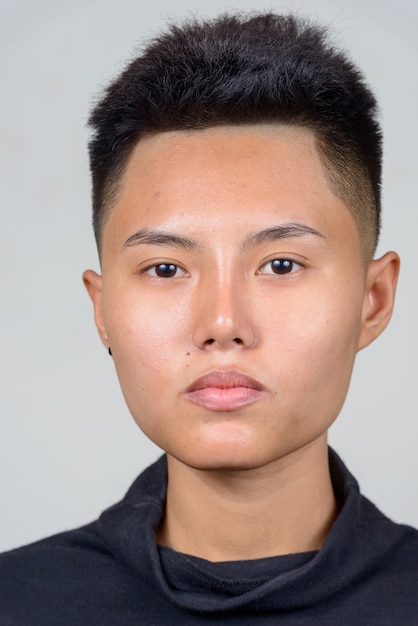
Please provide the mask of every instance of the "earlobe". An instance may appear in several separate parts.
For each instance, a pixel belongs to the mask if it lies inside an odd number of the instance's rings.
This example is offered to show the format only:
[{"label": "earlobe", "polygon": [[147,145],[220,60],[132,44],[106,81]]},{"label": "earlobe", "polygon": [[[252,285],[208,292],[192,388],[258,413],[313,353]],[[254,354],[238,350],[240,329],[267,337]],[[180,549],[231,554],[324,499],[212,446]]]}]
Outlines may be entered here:
[{"label": "earlobe", "polygon": [[86,270],[83,274],[83,282],[92,301],[93,302],[95,322],[101,339],[107,349],[109,345],[103,314],[102,305],[102,277],[92,270]]},{"label": "earlobe", "polygon": [[386,327],[391,317],[394,305],[394,301],[400,264],[399,256],[394,252],[388,252],[381,258],[371,261],[367,271],[365,292],[362,313],[361,331],[358,346],[358,350],[360,350],[368,345],[378,337]]}]

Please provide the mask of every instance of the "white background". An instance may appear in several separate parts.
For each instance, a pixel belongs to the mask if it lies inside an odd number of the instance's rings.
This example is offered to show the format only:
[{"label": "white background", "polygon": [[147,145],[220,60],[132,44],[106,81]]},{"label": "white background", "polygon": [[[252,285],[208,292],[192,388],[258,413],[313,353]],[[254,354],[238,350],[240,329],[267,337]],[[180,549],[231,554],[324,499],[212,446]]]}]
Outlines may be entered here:
[{"label": "white background", "polygon": [[267,5],[260,1],[168,0],[36,0],[0,0],[0,311],[0,405],[0,549],[7,549],[92,520],[106,507],[120,499],[134,477],[160,453],[137,429],[122,400],[112,363],[96,336],[90,303],[80,281],[83,268],[99,269],[90,222],[90,188],[86,150],[86,119],[93,99],[131,56],[139,42],[162,28],[165,20],[192,12],[208,16],[229,8],[280,9],[289,8],[331,24],[340,42],[363,68],[380,101],[385,137],[384,226],[379,253],[394,248],[401,254],[403,264],[395,316],[383,338],[359,355],[348,401],[329,439],[360,481],[363,491],[390,517],[418,526],[417,381],[418,326],[417,321],[417,166],[418,124],[417,119],[418,5],[415,0],[295,0],[286,5]]}]

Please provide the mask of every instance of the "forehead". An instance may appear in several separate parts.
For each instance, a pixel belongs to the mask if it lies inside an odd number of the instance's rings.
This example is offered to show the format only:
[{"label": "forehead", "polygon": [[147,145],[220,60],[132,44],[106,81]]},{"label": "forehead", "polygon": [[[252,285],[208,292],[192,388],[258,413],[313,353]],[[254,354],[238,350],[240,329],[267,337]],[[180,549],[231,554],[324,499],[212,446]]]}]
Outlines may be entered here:
[{"label": "forehead", "polygon": [[[217,185],[210,195],[220,194],[229,189],[228,179],[232,185],[234,181],[239,182],[244,187],[257,183],[260,189],[264,188],[268,192],[274,181],[278,184],[285,179],[298,185],[299,179],[308,166],[325,183],[324,174],[315,143],[315,137],[311,130],[290,126],[254,125],[233,127],[229,126],[211,128],[198,131],[175,131],[155,134],[144,138],[138,143],[130,157],[122,181],[122,195],[138,176],[145,176],[147,185],[170,188],[173,192],[178,185],[180,189],[182,180],[189,177],[189,185],[195,180],[196,187],[206,183],[210,185],[211,180],[221,181],[223,185]],[[165,175],[163,181],[159,176],[163,171]],[[272,171],[276,175],[271,179]]]},{"label": "forehead", "polygon": [[286,221],[306,223],[319,230],[329,231],[342,220],[354,223],[351,213],[340,199],[333,193],[317,152],[314,133],[306,129],[289,126],[256,125],[241,127],[218,127],[205,130],[160,133],[143,138],[132,152],[121,180],[119,193],[103,232],[104,240],[112,240],[115,245],[137,229],[145,227],[169,227],[173,229],[187,229],[203,236],[230,229],[232,235],[246,228],[264,227],[274,222]]}]

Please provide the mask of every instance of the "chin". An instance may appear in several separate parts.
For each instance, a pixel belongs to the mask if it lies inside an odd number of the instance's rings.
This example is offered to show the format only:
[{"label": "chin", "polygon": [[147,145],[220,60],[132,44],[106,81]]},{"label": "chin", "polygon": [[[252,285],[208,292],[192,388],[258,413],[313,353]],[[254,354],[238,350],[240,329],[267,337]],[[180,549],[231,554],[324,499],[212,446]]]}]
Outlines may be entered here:
[{"label": "chin", "polygon": [[253,462],[247,460],[243,461],[227,459],[220,459],[214,461],[212,460],[205,462],[201,460],[194,462],[188,463],[189,467],[200,471],[215,472],[238,472],[255,470],[265,466],[265,463]]},{"label": "chin", "polygon": [[320,431],[307,436],[301,437],[294,436],[286,438],[278,437],[275,442],[271,437],[255,437],[231,438],[220,440],[199,441],[189,447],[166,449],[168,454],[186,466],[200,471],[217,472],[227,472],[250,471],[274,466],[282,461],[289,460],[296,453],[300,452],[304,454],[312,448],[327,449],[327,442],[326,431]]},{"label": "chin", "polygon": [[245,449],[235,444],[207,447],[201,446],[192,452],[179,454],[172,454],[177,460],[187,466],[200,471],[217,472],[231,472],[255,470],[264,467],[277,460],[278,455],[271,452],[264,452],[246,447]]}]

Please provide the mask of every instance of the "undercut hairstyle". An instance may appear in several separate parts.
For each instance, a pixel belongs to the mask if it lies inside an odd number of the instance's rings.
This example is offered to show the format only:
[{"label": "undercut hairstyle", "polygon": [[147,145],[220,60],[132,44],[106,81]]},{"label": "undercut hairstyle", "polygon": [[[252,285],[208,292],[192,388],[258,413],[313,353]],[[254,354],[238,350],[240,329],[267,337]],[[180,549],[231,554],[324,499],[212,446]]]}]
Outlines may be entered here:
[{"label": "undercut hairstyle", "polygon": [[133,150],[142,137],[157,133],[179,130],[191,131],[226,125],[235,126],[262,124],[289,125],[310,129],[314,134],[318,153],[333,192],[346,204],[357,222],[362,253],[369,260],[375,251],[380,227],[382,137],[377,118],[377,104],[360,71],[344,53],[334,47],[325,28],[293,15],[278,15],[270,13],[224,14],[213,20],[200,21],[194,18],[168,27],[167,31],[153,39],[106,90],[92,111],[89,121],[92,132],[89,149],[92,180],[93,226],[100,255],[103,226],[117,198],[126,165]]}]

